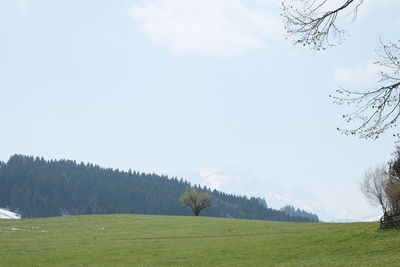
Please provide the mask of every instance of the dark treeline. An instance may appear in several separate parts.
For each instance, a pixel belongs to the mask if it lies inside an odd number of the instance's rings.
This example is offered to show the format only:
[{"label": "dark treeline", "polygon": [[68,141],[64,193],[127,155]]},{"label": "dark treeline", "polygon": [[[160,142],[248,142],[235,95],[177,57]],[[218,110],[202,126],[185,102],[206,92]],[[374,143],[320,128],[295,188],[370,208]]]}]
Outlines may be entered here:
[{"label": "dark treeline", "polygon": [[307,212],[303,210],[297,208],[297,210],[294,206],[288,205],[282,208],[281,207],[281,211],[285,212],[285,213],[294,217],[303,217],[308,218],[313,221],[319,221],[319,219],[317,215],[310,212]]},{"label": "dark treeline", "polygon": [[[104,168],[91,164],[78,163],[70,160],[53,160],[47,161],[42,158],[15,155],[10,158],[7,163],[0,162],[0,206],[7,207],[18,212],[24,217],[45,217],[69,215],[91,214],[128,213],[174,215],[191,215],[190,211],[181,206],[178,198],[192,185],[183,179],[171,178],[154,174],[148,174],[131,171],[126,172],[116,169]],[[228,194],[195,186],[197,190],[211,194],[215,205],[201,214],[205,216],[287,221],[318,221],[318,217],[312,219],[308,216],[289,215],[282,211],[267,208],[259,198],[250,198]]]}]

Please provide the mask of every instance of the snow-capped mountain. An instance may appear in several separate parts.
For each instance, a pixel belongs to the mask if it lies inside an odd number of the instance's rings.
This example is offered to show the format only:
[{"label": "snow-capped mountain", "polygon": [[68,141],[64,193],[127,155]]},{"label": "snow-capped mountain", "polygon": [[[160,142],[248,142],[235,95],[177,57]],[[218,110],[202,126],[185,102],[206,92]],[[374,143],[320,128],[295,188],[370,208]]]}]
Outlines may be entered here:
[{"label": "snow-capped mountain", "polygon": [[303,210],[317,214],[322,221],[329,222],[333,221],[338,222],[364,221],[377,220],[379,217],[379,210],[373,209],[366,211],[348,207],[342,208],[336,208],[328,207],[320,200],[303,188],[298,186],[290,188],[279,185],[279,184],[260,179],[249,169],[243,169],[232,166],[218,170],[206,171],[194,173],[186,172],[180,173],[176,176],[182,177],[194,184],[204,185],[212,189],[216,189],[224,192],[233,194],[265,198],[268,206],[277,209],[287,205],[292,205]]}]

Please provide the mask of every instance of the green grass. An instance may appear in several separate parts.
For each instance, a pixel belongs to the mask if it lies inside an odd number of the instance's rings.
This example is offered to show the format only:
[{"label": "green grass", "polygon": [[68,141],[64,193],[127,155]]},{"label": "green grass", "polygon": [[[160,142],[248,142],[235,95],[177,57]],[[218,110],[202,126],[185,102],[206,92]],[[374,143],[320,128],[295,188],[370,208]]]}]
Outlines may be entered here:
[{"label": "green grass", "polygon": [[327,223],[291,223],[200,217],[158,216],[140,215],[96,215],[37,219],[0,220],[0,266],[57,266],[61,265],[76,266],[136,265],[145,266],[178,266],[182,265],[197,266],[384,266],[400,266],[400,229],[380,230],[378,223],[353,223],[349,224]]}]

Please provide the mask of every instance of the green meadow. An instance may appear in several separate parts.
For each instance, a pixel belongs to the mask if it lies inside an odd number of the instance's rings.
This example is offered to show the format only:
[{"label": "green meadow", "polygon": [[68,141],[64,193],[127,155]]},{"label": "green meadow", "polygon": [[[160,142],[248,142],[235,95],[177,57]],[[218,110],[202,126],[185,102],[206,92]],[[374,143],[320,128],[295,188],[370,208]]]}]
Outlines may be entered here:
[{"label": "green meadow", "polygon": [[201,217],[130,215],[94,215],[32,219],[10,220],[0,220],[0,266],[130,266],[134,265],[145,266],[400,266],[400,229],[380,230],[378,223],[293,223]]}]

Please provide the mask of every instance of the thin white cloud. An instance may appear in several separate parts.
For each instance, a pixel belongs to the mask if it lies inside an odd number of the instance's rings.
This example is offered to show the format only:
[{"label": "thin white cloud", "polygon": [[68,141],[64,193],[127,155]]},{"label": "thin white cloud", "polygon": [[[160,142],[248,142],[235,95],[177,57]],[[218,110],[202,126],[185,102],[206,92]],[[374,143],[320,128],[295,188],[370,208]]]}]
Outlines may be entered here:
[{"label": "thin white cloud", "polygon": [[30,9],[28,5],[27,0],[17,0],[17,7],[20,12],[24,15],[26,15],[30,14]]},{"label": "thin white cloud", "polygon": [[379,6],[389,5],[393,5],[393,8],[395,8],[394,5],[400,3],[400,0],[371,0],[367,1],[364,1],[360,7],[359,9],[359,13],[358,14],[362,16],[366,15],[369,13],[374,12],[374,9],[381,7]]},{"label": "thin white cloud", "polygon": [[268,4],[281,5],[281,0],[250,0],[253,2],[259,4]]},{"label": "thin white cloud", "polygon": [[150,0],[137,4],[131,4],[129,7],[129,14],[132,19],[141,21],[144,33],[150,37],[152,41],[158,44],[166,46],[172,50],[179,53],[190,52],[195,52],[214,55],[223,55],[239,53],[251,49],[258,49],[268,47],[267,39],[276,38],[281,38],[283,30],[279,19],[273,17],[267,14],[249,8],[240,0]]},{"label": "thin white cloud", "polygon": [[334,72],[335,80],[340,83],[347,83],[362,84],[369,83],[378,79],[379,73],[382,69],[382,67],[370,61],[366,65],[362,66],[357,66],[349,68],[341,67],[343,68],[336,68]]},{"label": "thin white cloud", "polygon": [[396,19],[395,19],[394,23],[394,27],[397,29],[400,29],[400,17]]}]

